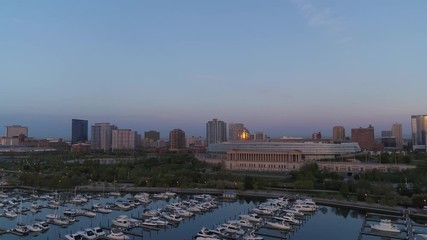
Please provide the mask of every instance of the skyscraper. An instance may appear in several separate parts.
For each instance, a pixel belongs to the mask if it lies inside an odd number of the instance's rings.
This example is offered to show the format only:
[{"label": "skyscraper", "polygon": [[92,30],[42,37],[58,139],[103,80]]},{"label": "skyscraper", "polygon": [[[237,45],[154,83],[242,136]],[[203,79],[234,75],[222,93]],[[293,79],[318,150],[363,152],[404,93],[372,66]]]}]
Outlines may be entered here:
[{"label": "skyscraper", "polygon": [[128,150],[135,149],[137,146],[138,140],[138,136],[140,139],[140,135],[135,131],[133,131],[129,129],[115,129],[113,130],[112,131],[112,150]]},{"label": "skyscraper", "polygon": [[10,126],[6,126],[6,137],[9,138],[18,137],[23,136],[28,137],[28,127],[26,127],[19,125],[14,125]]},{"label": "skyscraper", "polygon": [[177,150],[181,149],[185,149],[186,145],[186,142],[185,133],[183,130],[179,129],[175,129],[169,132],[169,141],[170,149]]},{"label": "skyscraper", "polygon": [[250,132],[245,128],[243,123],[232,123],[230,124],[229,125],[229,141],[232,142],[248,140],[250,139]]},{"label": "skyscraper", "polygon": [[412,115],[411,118],[411,127],[413,146],[413,150],[421,150],[426,151],[426,147],[427,129],[427,115]]},{"label": "skyscraper", "polygon": [[343,142],[345,139],[345,128],[342,126],[334,126],[333,129],[333,141],[336,142]]},{"label": "skyscraper", "polygon": [[144,139],[153,141],[153,142],[161,140],[160,139],[160,132],[152,130],[150,131],[148,131],[144,132]]},{"label": "skyscraper", "polygon": [[361,128],[351,129],[351,137],[352,141],[357,142],[362,150],[374,150],[376,146],[375,142],[374,131],[374,126],[373,128],[370,124],[369,127],[365,128]]},{"label": "skyscraper", "polygon": [[212,121],[208,121],[206,125],[206,132],[207,144],[220,143],[228,141],[226,135],[227,131],[226,126],[227,126],[225,122],[217,119],[213,119]]},{"label": "skyscraper", "polygon": [[396,123],[392,125],[392,136],[395,137],[396,141],[396,147],[400,149],[403,147],[403,137],[402,124],[398,123]]},{"label": "skyscraper", "polygon": [[97,150],[110,151],[112,147],[112,131],[116,129],[117,129],[117,127],[108,123],[96,123],[95,125],[91,127],[91,149],[93,150]]},{"label": "skyscraper", "polygon": [[72,144],[79,142],[86,142],[88,139],[88,121],[86,120],[76,119],[72,119]]}]

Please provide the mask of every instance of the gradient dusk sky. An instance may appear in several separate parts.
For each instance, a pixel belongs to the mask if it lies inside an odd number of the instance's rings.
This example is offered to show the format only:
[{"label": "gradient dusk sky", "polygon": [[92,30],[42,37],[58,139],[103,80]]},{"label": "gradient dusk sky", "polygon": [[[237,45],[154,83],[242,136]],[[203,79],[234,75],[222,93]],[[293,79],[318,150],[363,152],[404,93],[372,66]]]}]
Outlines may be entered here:
[{"label": "gradient dusk sky", "polygon": [[343,125],[348,135],[351,128],[374,126],[377,135],[383,130],[389,130],[394,122],[402,123],[405,135],[409,135],[411,114],[427,114],[427,0],[363,0],[357,1],[323,0],[103,0],[35,1],[3,0],[0,4],[0,77],[1,83],[0,126],[19,124],[29,127],[30,137],[71,137],[71,118],[88,119],[90,126],[96,122],[108,122],[142,132],[153,129],[160,131],[164,138],[173,128],[181,128],[189,135],[205,136],[205,123],[215,117],[228,123],[243,122],[250,131],[263,131],[271,136],[293,135],[308,136],[315,131],[321,131],[323,136],[331,136],[333,125]]}]

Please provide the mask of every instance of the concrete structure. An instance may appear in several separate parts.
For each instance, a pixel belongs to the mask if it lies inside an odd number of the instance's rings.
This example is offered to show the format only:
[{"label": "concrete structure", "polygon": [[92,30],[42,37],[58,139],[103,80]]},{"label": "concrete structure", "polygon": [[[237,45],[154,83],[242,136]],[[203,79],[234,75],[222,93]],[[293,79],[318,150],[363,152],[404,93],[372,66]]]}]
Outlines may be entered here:
[{"label": "concrete structure", "polygon": [[255,132],[254,135],[254,141],[265,141],[266,139],[266,135],[262,132]]},{"label": "concrete structure", "polygon": [[305,164],[304,157],[301,152],[296,150],[292,151],[280,152],[271,152],[236,150],[227,150],[227,157],[225,161],[225,169],[229,170],[240,171],[249,171],[272,172],[285,172],[289,171],[298,170],[301,166]]},{"label": "concrete structure", "polygon": [[152,130],[150,131],[148,131],[144,132],[144,140],[151,140],[152,142],[156,142],[160,140],[160,132]]},{"label": "concrete structure", "polygon": [[369,171],[377,170],[381,172],[395,172],[404,170],[409,169],[413,169],[417,167],[413,165],[395,164],[391,164],[369,163],[365,163],[354,161],[356,162],[317,162],[319,169],[327,170],[331,172],[344,173],[353,173],[351,174],[361,173]]},{"label": "concrete structure", "polygon": [[426,147],[427,131],[427,115],[412,115],[411,118],[411,129],[413,146],[413,150],[423,151],[427,151]]},{"label": "concrete structure", "polygon": [[365,128],[359,128],[351,129],[351,137],[352,141],[357,142],[362,150],[366,150],[370,151],[375,149],[376,146],[375,141],[374,132],[374,128],[370,124],[369,127]]},{"label": "concrete structure", "polygon": [[101,150],[107,152],[111,150],[112,146],[112,131],[117,129],[117,127],[108,123],[96,123],[95,125],[91,127],[91,149],[94,150]]},{"label": "concrete structure", "polygon": [[186,138],[186,147],[203,146],[207,145],[206,144],[206,142],[201,136],[195,137],[197,136],[193,136]]},{"label": "concrete structure", "polygon": [[343,142],[345,139],[345,128],[342,126],[334,126],[333,129],[333,141],[336,142]]},{"label": "concrete structure", "polygon": [[169,132],[169,146],[171,150],[176,150],[185,149],[186,145],[186,142],[185,133],[183,130],[179,129],[175,129]]},{"label": "concrete structure", "polygon": [[112,149],[113,151],[118,150],[131,150],[136,148],[138,143],[138,139],[139,133],[138,135],[136,131],[133,131],[129,129],[116,129],[112,130]]},{"label": "concrete structure", "polygon": [[6,126],[6,138],[16,138],[21,136],[28,137],[28,127],[23,126],[19,125],[12,125],[10,126]]},{"label": "concrete structure", "polygon": [[76,119],[72,119],[72,144],[79,142],[84,142],[88,141],[88,121],[86,120]]},{"label": "concrete structure", "polygon": [[403,148],[403,137],[402,124],[398,123],[394,123],[392,126],[392,135],[396,140],[396,148],[401,149]]},{"label": "concrete structure", "polygon": [[281,153],[287,153],[293,151],[300,151],[306,161],[314,161],[324,159],[333,159],[344,156],[353,155],[360,152],[360,149],[357,143],[352,142],[344,143],[334,143],[312,142],[236,142],[232,143],[228,142],[226,143],[216,144],[212,144],[208,146],[207,154],[206,158],[211,159],[217,159],[226,160],[228,151],[233,150],[246,151],[264,153],[270,153],[274,154]]},{"label": "concrete structure", "polygon": [[227,131],[227,126],[225,122],[217,119],[213,119],[212,121],[208,121],[206,124],[206,137],[208,146],[210,144],[226,142],[227,140],[227,135],[226,137]]}]

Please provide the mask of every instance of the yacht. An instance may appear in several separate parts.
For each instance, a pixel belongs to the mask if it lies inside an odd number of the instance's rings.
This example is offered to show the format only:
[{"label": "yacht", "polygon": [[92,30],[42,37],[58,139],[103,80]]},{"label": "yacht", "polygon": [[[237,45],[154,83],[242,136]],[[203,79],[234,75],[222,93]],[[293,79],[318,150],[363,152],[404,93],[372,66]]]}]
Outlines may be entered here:
[{"label": "yacht", "polygon": [[242,219],[238,220],[231,220],[227,221],[227,223],[239,225],[239,226],[248,228],[252,228],[255,226],[247,219]]},{"label": "yacht", "polygon": [[242,219],[246,219],[252,222],[254,222],[259,223],[263,221],[263,219],[256,214],[249,214],[247,215],[240,215],[239,217]]},{"label": "yacht", "polygon": [[14,218],[18,216],[18,214],[13,210],[5,210],[4,213],[4,217],[10,218]]},{"label": "yacht", "polygon": [[280,222],[274,222],[268,221],[267,220],[266,225],[272,228],[281,230],[288,231],[292,230],[291,226],[285,222],[284,221]]},{"label": "yacht", "polygon": [[31,232],[42,232],[43,230],[43,228],[37,224],[32,224],[34,225],[27,225],[28,230]]},{"label": "yacht", "polygon": [[181,210],[177,210],[176,212],[179,216],[184,217],[191,217],[195,214],[191,212],[183,209],[179,209]]},{"label": "yacht", "polygon": [[252,232],[245,233],[245,235],[243,235],[242,239],[245,240],[263,240],[263,237],[259,236],[254,233],[254,231],[250,231]]},{"label": "yacht", "polygon": [[133,226],[137,220],[129,218],[128,217],[124,215],[121,215],[116,218],[112,220],[112,224],[118,227],[129,228]]},{"label": "yacht", "polygon": [[202,229],[197,233],[196,237],[200,237],[202,239],[218,239],[215,234],[211,233],[209,230],[204,227],[202,227]]},{"label": "yacht", "polygon": [[166,196],[174,198],[174,196],[175,198],[177,194],[176,193],[167,191],[167,192],[164,193]]},{"label": "yacht", "polygon": [[245,234],[245,231],[239,226],[241,225],[226,223],[222,224],[222,227],[224,227],[227,233],[228,232],[232,234],[236,234],[241,235]]},{"label": "yacht", "polygon": [[399,229],[395,226],[392,224],[390,219],[381,219],[379,223],[375,224],[371,224],[371,229],[374,230],[386,232],[393,233],[400,233],[400,229]]},{"label": "yacht", "polygon": [[285,215],[281,217],[274,217],[274,219],[287,222],[291,224],[298,225],[302,223],[298,220],[290,216],[286,215]]},{"label": "yacht", "polygon": [[129,236],[125,235],[122,231],[122,230],[116,228],[112,228],[110,232],[111,233],[106,236],[108,238],[106,239],[115,240],[128,240],[129,238]]},{"label": "yacht", "polygon": [[149,221],[156,224],[158,226],[163,227],[168,225],[170,223],[166,220],[163,220],[158,217],[152,217],[146,221]]},{"label": "yacht", "polygon": [[311,206],[307,204],[298,203],[293,205],[293,209],[303,212],[314,212],[318,209],[314,206]]},{"label": "yacht", "polygon": [[67,240],[83,240],[83,236],[82,236],[79,231],[78,233],[74,233],[65,235],[64,238]]},{"label": "yacht", "polygon": [[177,214],[173,213],[169,214],[167,213],[163,213],[162,216],[166,219],[173,222],[180,222],[184,219],[181,217]]},{"label": "yacht", "polygon": [[81,236],[82,235],[84,239],[90,240],[97,239],[98,237],[93,230],[94,229],[86,229],[82,232]]},{"label": "yacht", "polygon": [[25,225],[17,224],[16,228],[13,230],[21,234],[25,235],[29,233],[29,230],[27,226]]},{"label": "yacht", "polygon": [[156,193],[158,194],[153,194],[153,198],[158,199],[162,199],[164,200],[169,198],[169,196],[164,193]]},{"label": "yacht", "polygon": [[43,221],[39,222],[38,222],[33,225],[36,225],[42,229],[42,231],[46,231],[50,229],[48,228],[50,228],[48,223]]},{"label": "yacht", "polygon": [[112,212],[112,209],[105,207],[102,206],[98,208],[97,207],[96,211],[103,214],[107,214]]},{"label": "yacht", "polygon": [[97,237],[103,237],[107,234],[99,227],[96,227],[92,228],[92,229],[94,233],[95,233]]}]

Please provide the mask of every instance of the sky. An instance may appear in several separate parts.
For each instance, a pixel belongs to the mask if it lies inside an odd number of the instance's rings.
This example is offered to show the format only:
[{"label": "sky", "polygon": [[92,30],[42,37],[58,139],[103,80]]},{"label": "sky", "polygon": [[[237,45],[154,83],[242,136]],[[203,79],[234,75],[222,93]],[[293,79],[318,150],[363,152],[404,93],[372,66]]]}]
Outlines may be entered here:
[{"label": "sky", "polygon": [[375,0],[348,1],[336,0],[156,0],[109,0],[37,1],[3,0],[0,5],[0,127],[15,124],[28,126],[30,137],[71,137],[71,118],[87,119],[91,125],[97,122],[110,122],[121,128],[130,128],[139,132],[158,129],[165,138],[170,130],[181,127],[188,136],[205,136],[205,123],[215,117],[228,123],[241,122],[252,132],[262,131],[271,136],[310,136],[312,132],[321,131],[323,136],[332,136],[332,126],[343,125],[348,135],[351,128],[374,126],[377,135],[383,130],[389,130],[394,122],[402,123],[405,136],[410,133],[410,115],[415,114],[427,114],[426,90],[427,86],[427,1]]}]

